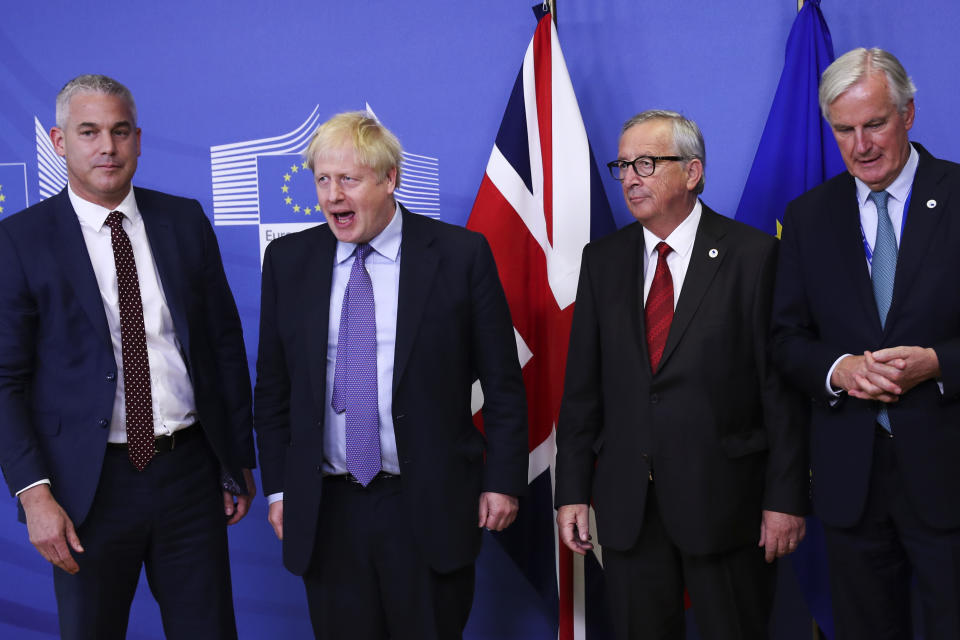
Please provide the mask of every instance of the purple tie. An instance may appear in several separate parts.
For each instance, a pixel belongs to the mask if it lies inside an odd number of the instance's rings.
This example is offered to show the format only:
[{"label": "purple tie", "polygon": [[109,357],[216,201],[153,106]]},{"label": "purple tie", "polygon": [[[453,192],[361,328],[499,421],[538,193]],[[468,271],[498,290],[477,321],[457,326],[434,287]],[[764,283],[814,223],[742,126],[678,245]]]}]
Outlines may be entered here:
[{"label": "purple tie", "polygon": [[119,310],[121,329],[121,351],[124,382],[124,397],[128,456],[135,467],[142,471],[153,457],[155,448],[150,370],[146,341],[143,310],[137,270],[129,237],[122,227],[123,213],[114,210],[106,217],[105,224],[110,227],[118,285]]},{"label": "purple tie", "polygon": [[377,353],[375,309],[371,279],[365,267],[365,259],[373,249],[367,244],[357,244],[355,258],[344,295],[340,324],[332,402],[333,409],[338,413],[346,412],[346,457],[347,469],[363,486],[367,486],[381,469],[377,377]]}]

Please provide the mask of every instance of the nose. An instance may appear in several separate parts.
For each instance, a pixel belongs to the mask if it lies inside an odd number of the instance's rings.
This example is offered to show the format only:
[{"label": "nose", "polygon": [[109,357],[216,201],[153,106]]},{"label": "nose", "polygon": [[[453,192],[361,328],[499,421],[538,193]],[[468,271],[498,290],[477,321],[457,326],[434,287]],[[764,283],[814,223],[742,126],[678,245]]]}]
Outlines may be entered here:
[{"label": "nose", "polygon": [[328,181],[326,192],[326,198],[329,203],[337,202],[342,199],[343,193],[341,187],[335,178]]},{"label": "nose", "polygon": [[859,154],[865,154],[872,148],[872,138],[870,134],[863,129],[856,129],[854,134],[855,136],[855,151]]}]

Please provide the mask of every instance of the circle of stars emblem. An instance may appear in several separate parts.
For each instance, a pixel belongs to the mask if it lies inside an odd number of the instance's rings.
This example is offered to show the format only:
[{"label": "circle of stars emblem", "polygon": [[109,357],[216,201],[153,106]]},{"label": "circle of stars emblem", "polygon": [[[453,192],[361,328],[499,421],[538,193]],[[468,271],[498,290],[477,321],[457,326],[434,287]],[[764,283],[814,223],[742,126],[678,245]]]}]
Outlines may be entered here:
[{"label": "circle of stars emblem", "polygon": [[289,195],[290,189],[290,184],[295,174],[298,174],[302,169],[305,174],[310,175],[309,172],[307,162],[304,161],[298,165],[296,164],[291,165],[288,171],[284,173],[281,188],[284,203],[291,208],[296,213],[301,213],[305,215],[310,215],[315,212],[320,213],[322,208],[318,205],[303,205],[298,202],[294,202],[293,198]]}]

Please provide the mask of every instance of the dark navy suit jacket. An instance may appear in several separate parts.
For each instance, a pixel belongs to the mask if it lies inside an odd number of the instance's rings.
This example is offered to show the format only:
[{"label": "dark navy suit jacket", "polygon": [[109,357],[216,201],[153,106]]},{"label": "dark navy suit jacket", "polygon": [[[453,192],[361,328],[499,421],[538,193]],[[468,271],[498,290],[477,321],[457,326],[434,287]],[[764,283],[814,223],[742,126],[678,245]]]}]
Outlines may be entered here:
[{"label": "dark navy suit jacket", "polygon": [[960,165],[937,159],[915,142],[920,158],[900,243],[893,297],[885,326],[881,327],[863,247],[854,178],[846,171],[789,204],[784,221],[773,317],[776,363],[790,380],[812,398],[811,455],[814,509],[827,525],[849,527],[859,521],[867,499],[878,404],[842,395],[836,403],[826,390],[826,373],[839,356],[898,346],[933,347],[941,366],[942,395],[934,379],[918,385],[888,407],[898,459],[906,491],[920,518],[928,525],[940,529],[960,526],[960,465],[956,464],[960,448],[960,289],[956,283],[960,269]]},{"label": "dark navy suit jacket", "polygon": [[[78,220],[65,191],[0,222],[0,463],[11,494],[45,477],[51,480],[53,495],[78,527],[90,509],[100,474],[115,397],[118,364],[115,360],[101,296]],[[242,468],[254,468],[249,374],[238,313],[226,280],[215,235],[198,202],[136,187],[135,195],[194,390],[199,422],[223,469],[243,486]]]}]

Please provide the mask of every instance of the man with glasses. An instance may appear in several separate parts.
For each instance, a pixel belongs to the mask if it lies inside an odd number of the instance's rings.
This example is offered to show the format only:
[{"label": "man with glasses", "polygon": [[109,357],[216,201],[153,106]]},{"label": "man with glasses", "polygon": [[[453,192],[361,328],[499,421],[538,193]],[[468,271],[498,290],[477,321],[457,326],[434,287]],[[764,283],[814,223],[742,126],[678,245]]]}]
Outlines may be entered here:
[{"label": "man with glasses", "polygon": [[767,339],[777,246],[776,239],[715,213],[697,199],[704,187],[705,150],[698,125],[673,111],[646,111],[628,120],[621,133],[618,159],[608,164],[613,177],[621,182],[627,206],[638,222],[587,246],[584,250],[557,437],[556,500],[561,538],[570,549],[581,554],[592,548],[587,505],[594,505],[614,630],[617,638],[684,638],[684,589],[689,593],[701,636],[710,640],[766,638],[775,576],[771,562],[795,549],[805,532],[802,516],[807,508],[807,466],[803,427],[804,408],[798,397],[786,390],[768,362]]}]

